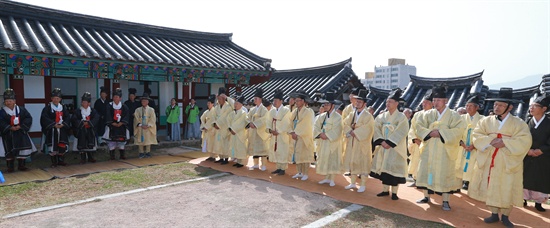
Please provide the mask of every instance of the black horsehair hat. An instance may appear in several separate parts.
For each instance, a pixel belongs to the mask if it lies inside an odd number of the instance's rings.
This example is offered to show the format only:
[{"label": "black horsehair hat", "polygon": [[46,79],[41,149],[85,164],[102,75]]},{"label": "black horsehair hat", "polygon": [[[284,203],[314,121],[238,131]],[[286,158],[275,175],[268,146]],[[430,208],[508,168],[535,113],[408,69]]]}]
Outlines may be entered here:
[{"label": "black horsehair hat", "polygon": [[131,94],[136,95],[137,91],[135,88],[130,88],[128,89],[129,95]]},{"label": "black horsehair hat", "polygon": [[358,92],[358,95],[354,96],[354,98],[361,100],[365,102],[366,102],[370,99],[367,98],[368,93],[367,90],[360,89]]},{"label": "black horsehair hat", "polygon": [[4,100],[9,99],[14,99],[15,101],[15,94],[13,90],[14,89],[8,88],[4,91],[3,95],[4,99]]},{"label": "black horsehair hat", "polygon": [[62,93],[60,88],[54,88],[51,94],[51,97],[62,97]]},{"label": "black horsehair hat", "polygon": [[91,93],[89,92],[85,92],[82,97],[82,99],[81,97],[82,101],[92,102],[90,101],[92,100]]},{"label": "black horsehair hat", "polygon": [[225,94],[226,92],[226,91],[225,87],[220,87],[218,90],[218,95]]},{"label": "black horsehair hat", "polygon": [[396,88],[392,90],[389,95],[387,99],[392,99],[398,102],[404,100],[401,97],[403,92],[400,88]]},{"label": "black horsehair hat", "polygon": [[308,94],[304,90],[301,90],[294,92],[290,94],[289,93],[289,97],[294,98],[298,98],[302,99],[306,102],[308,103],[312,103],[312,100]]},{"label": "black horsehair hat", "polygon": [[243,95],[239,92],[236,93],[236,94],[231,97],[236,101],[234,102],[238,102],[244,105],[246,101],[244,100],[246,100],[244,95]]},{"label": "black horsehair hat", "polygon": [[467,103],[473,103],[479,105],[481,105],[479,94],[471,94],[468,98]]},{"label": "black horsehair hat", "polygon": [[432,99],[435,98],[447,98],[446,93],[447,95],[447,86],[444,84],[437,86],[432,89]]},{"label": "black horsehair hat", "polygon": [[216,95],[215,94],[211,94],[211,96],[210,94],[207,101],[212,103],[215,104],[216,102]]},{"label": "black horsehair hat", "polygon": [[317,101],[320,103],[326,103],[339,104],[343,103],[341,101],[336,99],[336,93],[332,92],[328,92],[324,94],[321,100]]},{"label": "black horsehair hat", "polygon": [[537,97],[533,102],[534,103],[536,103],[542,106],[543,107],[549,107],[550,105],[550,96],[548,96],[545,94],[542,95]]},{"label": "black horsehair hat", "polygon": [[118,88],[117,87],[113,93],[113,97],[116,96],[122,97],[122,89]]},{"label": "black horsehair hat", "polygon": [[511,104],[512,103],[517,103],[521,101],[514,99],[513,98],[513,89],[508,87],[501,87],[499,91],[498,97],[490,98],[485,99],[485,100],[490,101],[496,101],[503,102]]},{"label": "black horsehair hat", "polygon": [[278,99],[282,101],[284,96],[283,91],[281,89],[277,89],[274,91],[274,95],[273,99]]},{"label": "black horsehair hat", "polygon": [[255,92],[253,97],[263,98],[263,89],[261,88],[256,88]]}]

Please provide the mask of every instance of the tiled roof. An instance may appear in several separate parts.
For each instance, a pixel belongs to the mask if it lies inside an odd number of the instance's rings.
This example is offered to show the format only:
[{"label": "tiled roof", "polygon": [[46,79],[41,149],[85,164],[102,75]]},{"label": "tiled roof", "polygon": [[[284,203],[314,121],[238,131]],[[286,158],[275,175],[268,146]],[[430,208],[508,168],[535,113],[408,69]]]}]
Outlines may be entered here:
[{"label": "tiled roof", "polygon": [[[264,92],[264,99],[272,100],[275,89],[282,89],[285,95],[284,99],[288,98],[289,93],[299,90],[305,90],[312,98],[317,90],[322,93],[331,92],[337,93],[338,98],[342,100],[342,94],[350,90],[354,87],[364,87],[361,83],[352,69],[350,57],[350,59],[334,64],[316,67],[299,69],[285,70],[279,70],[274,72],[269,80],[263,83],[253,85],[242,88],[242,93],[247,99],[251,99],[254,94],[256,88],[263,88]],[[233,96],[235,89],[231,87],[230,92]]]},{"label": "tiled roof", "polygon": [[[483,103],[484,103],[481,112],[487,115],[489,111],[492,107],[494,102],[484,100],[487,98],[497,97],[499,89],[490,90],[488,86],[483,85],[482,75],[484,71],[471,75],[458,77],[444,78],[429,78],[410,75],[411,79],[402,97],[405,101],[405,107],[415,110],[421,109],[421,102],[425,94],[436,85],[444,84],[448,87],[447,98],[449,98],[448,107],[452,109],[465,106],[467,99],[470,94],[479,94]],[[528,113],[528,105],[530,100],[534,98],[534,94],[542,92],[543,90],[550,91],[550,75],[545,75],[540,85],[514,90],[514,98],[522,102],[514,105],[513,114],[522,118],[526,117]],[[368,96],[370,99],[367,104],[375,109],[375,116],[385,109],[385,100],[389,94],[390,90],[386,90],[370,87],[370,92]]]},{"label": "tiled roof", "polygon": [[134,23],[78,14],[9,1],[0,0],[0,51],[5,50],[16,52],[64,56],[76,58],[82,58],[169,65],[243,71],[270,71],[271,60],[257,56],[232,42],[231,38],[232,34],[223,34],[200,32]]},{"label": "tiled roof", "polygon": [[466,76],[441,78],[433,78],[421,77],[410,74],[411,80],[403,95],[408,107],[414,110],[417,110],[421,108],[421,102],[425,94],[432,88],[437,85],[445,84],[448,88],[448,93],[447,95],[449,99],[448,106],[453,109],[464,106],[470,93],[480,93],[482,89],[483,83],[482,77],[483,71],[478,73]]}]

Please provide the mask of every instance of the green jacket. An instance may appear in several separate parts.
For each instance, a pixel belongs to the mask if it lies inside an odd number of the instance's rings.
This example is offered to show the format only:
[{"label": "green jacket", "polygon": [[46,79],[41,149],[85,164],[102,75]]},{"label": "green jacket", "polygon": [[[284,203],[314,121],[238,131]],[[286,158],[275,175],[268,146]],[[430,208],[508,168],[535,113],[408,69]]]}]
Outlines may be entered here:
[{"label": "green jacket", "polygon": [[178,105],[177,105],[172,109],[171,105],[166,108],[167,123],[173,124],[171,123],[176,123],[179,121],[180,113],[180,109]]},{"label": "green jacket", "polygon": [[187,115],[187,119],[188,123],[194,123],[198,120],[197,116],[198,117],[200,110],[199,112],[199,108],[196,104],[193,109],[191,109],[191,105],[188,105],[185,110],[185,114]]}]

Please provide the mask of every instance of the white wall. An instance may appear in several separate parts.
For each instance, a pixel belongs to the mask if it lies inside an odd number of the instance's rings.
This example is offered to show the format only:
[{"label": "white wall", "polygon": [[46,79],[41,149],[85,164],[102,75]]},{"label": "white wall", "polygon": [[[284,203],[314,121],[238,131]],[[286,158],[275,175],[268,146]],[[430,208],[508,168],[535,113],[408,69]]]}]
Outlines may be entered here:
[{"label": "white wall", "polygon": [[[160,92],[159,95],[159,108],[160,114],[161,116],[165,116],[165,112],[166,107],[170,105],[170,101],[175,95],[175,93],[174,82],[160,82],[159,87]],[[152,91],[154,94],[153,90]]]},{"label": "white wall", "polygon": [[225,85],[226,84],[218,83],[212,83],[211,86],[210,94],[216,94],[216,95],[218,94],[218,90],[220,87],[224,87]]},{"label": "white wall", "polygon": [[78,100],[77,104],[79,104],[81,100],[82,95],[86,92],[90,92],[92,96],[92,104],[99,98],[99,94],[97,91],[97,79],[89,78],[78,78],[77,81],[78,85],[78,89],[77,100]]},{"label": "white wall", "polygon": [[45,97],[44,84],[44,77],[40,76],[24,76],[24,82],[25,98],[30,99],[34,99],[32,98],[39,99],[44,99]]}]

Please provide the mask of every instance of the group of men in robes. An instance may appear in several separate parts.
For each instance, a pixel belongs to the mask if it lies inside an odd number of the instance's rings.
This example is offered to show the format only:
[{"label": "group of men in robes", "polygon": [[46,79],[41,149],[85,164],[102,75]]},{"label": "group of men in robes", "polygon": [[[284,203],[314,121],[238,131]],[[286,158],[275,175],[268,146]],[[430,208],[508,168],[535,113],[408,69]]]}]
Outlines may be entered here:
[{"label": "group of men in robes", "polygon": [[416,203],[423,204],[431,203],[430,194],[442,195],[442,210],[451,211],[450,196],[462,189],[468,190],[468,196],[486,203],[492,214],[483,221],[489,223],[501,221],[505,226],[513,226],[508,217],[513,206],[521,206],[523,200],[536,200],[535,207],[540,211],[544,210],[541,205],[548,198],[549,184],[536,176],[549,170],[550,127],[545,127],[550,121],[545,113],[550,100],[542,96],[530,106],[531,116],[528,125],[521,119],[510,114],[517,100],[512,99],[512,89],[502,87],[498,97],[484,100],[494,102],[494,116],[485,117],[479,114],[481,102],[479,95],[470,96],[465,107],[466,113],[461,115],[447,107],[447,89],[444,85],[435,87],[423,98],[421,111],[415,113],[411,120],[399,110],[403,90],[393,89],[386,100],[386,109],[375,117],[367,110],[367,90],[353,89],[350,95],[351,104],[344,106],[341,101],[335,100],[335,93],[327,93],[315,102],[322,103],[320,114],[316,116],[308,104],[314,102],[305,91],[289,93],[289,105],[283,106],[283,91],[276,90],[270,109],[263,106],[263,91],[258,88],[254,95],[254,106],[247,113],[242,106],[245,99],[239,94],[231,98],[226,96],[224,87],[208,99],[208,109],[201,117],[203,136],[203,151],[211,153],[208,160],[227,164],[230,158],[236,159],[235,167],[245,166],[250,155],[254,162],[248,169],[265,171],[267,159],[277,164],[272,174],[285,175],[289,164],[296,164],[296,172],[292,177],[307,181],[310,163],[315,162],[315,171],[325,178],[318,183],[335,186],[334,176],[347,172],[351,182],[344,189],[354,189],[358,192],[365,192],[367,175],[382,181],[383,191],[376,195],[380,197],[389,196],[393,200],[398,200],[398,186],[405,183],[408,173],[415,180],[411,186],[421,190],[425,196]]},{"label": "group of men in robes", "polygon": [[[40,116],[40,123],[43,135],[42,150],[51,160],[51,167],[66,166],[64,159],[65,154],[71,150],[80,154],[80,163],[95,162],[94,155],[98,147],[97,129],[103,129],[104,133],[100,138],[106,142],[109,148],[111,161],[115,159],[115,150],[118,149],[120,154],[119,159],[126,159],[125,146],[131,136],[128,129],[133,128],[135,142],[139,147],[139,158],[150,157],[150,145],[157,144],[156,137],[156,116],[154,110],[148,106],[149,97],[145,96],[141,98],[141,108],[135,108],[135,113],[130,113],[128,107],[121,102],[122,96],[122,91],[119,87],[114,91],[112,100],[108,100],[105,96],[106,92],[102,88],[102,96],[101,100],[106,102],[96,103],[97,108],[105,112],[104,118],[96,108],[92,108],[91,103],[92,98],[90,92],[85,92],[81,98],[81,105],[71,116],[68,110],[62,103],[62,91],[58,88],[54,88],[51,94],[51,101],[43,109]],[[0,150],[0,157],[6,160],[7,172],[15,172],[15,160],[19,160],[17,170],[23,171],[27,170],[26,161],[31,154],[37,150],[28,133],[32,124],[32,115],[23,107],[16,105],[15,92],[9,87],[4,93],[4,105],[0,111],[0,127],[1,131]],[[74,134],[74,140],[70,149],[69,136]],[[134,126],[130,125],[134,121]]]}]

